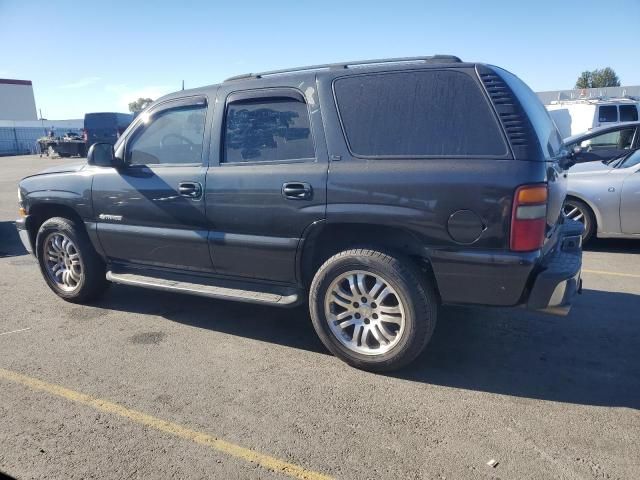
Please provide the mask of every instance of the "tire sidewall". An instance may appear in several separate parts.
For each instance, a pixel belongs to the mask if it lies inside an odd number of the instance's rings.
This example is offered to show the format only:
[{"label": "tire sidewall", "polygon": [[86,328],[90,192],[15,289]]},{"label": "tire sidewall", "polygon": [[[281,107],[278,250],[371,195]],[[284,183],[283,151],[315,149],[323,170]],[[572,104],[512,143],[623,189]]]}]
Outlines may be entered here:
[{"label": "tire sidewall", "polygon": [[[310,294],[310,312],[315,329],[324,344],[330,351],[350,364],[357,367],[371,367],[377,365],[385,365],[402,361],[415,338],[418,318],[415,300],[410,293],[412,289],[405,279],[392,267],[369,257],[346,256],[329,262],[321,268],[313,281]],[[402,302],[405,313],[405,323],[403,335],[399,341],[391,350],[380,355],[365,355],[348,349],[336,338],[329,326],[326,318],[324,306],[329,287],[336,277],[351,270],[365,270],[381,277],[393,287]]]}]

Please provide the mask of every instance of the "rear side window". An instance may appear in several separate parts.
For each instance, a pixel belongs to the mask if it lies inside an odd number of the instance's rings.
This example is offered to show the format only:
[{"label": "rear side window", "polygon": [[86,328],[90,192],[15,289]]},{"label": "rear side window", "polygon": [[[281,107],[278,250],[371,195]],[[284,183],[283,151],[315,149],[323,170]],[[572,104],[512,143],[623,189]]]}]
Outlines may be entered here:
[{"label": "rear side window", "polygon": [[224,162],[229,163],[264,161],[276,161],[314,158],[315,155],[307,107],[305,103],[287,98],[273,98],[234,102],[228,105],[225,122],[224,151]]},{"label": "rear side window", "polygon": [[466,74],[454,71],[414,71],[382,74],[353,76],[337,79],[334,83],[335,96],[349,147],[354,155],[366,157],[472,156],[504,156],[507,152],[507,147],[493,113],[478,84]]},{"label": "rear side window", "polygon": [[619,105],[620,120],[621,122],[634,121],[638,121],[638,111],[636,105]]},{"label": "rear side window", "polygon": [[608,122],[618,122],[618,115],[617,106],[613,105],[608,106],[599,106],[599,122],[605,123]]},{"label": "rear side window", "polygon": [[612,149],[630,149],[632,145],[635,131],[635,127],[632,127],[597,135],[581,142],[581,148],[589,148],[593,150]]}]

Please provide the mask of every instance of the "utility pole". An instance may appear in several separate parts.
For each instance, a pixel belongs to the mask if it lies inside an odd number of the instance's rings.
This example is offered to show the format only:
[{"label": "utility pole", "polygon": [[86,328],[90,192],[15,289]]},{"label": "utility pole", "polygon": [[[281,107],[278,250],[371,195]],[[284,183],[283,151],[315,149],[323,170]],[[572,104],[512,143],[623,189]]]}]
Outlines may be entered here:
[{"label": "utility pole", "polygon": [[182,89],[184,92],[184,80],[182,80]]}]

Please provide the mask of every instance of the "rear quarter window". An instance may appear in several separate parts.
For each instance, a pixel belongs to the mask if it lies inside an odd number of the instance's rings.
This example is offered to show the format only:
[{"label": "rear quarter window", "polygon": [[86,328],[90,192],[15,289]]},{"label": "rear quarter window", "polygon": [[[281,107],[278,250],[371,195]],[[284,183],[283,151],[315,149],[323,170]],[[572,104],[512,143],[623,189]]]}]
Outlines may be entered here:
[{"label": "rear quarter window", "polygon": [[334,81],[334,94],[349,149],[354,155],[365,157],[493,156],[502,157],[509,153],[498,122],[478,82],[465,73],[451,70],[432,70],[360,75],[339,78]]}]

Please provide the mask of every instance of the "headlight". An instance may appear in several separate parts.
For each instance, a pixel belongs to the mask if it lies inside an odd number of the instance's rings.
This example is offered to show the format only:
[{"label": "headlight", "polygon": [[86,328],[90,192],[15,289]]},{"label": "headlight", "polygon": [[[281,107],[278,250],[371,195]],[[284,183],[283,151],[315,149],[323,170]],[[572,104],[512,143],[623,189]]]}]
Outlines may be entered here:
[{"label": "headlight", "polygon": [[22,198],[21,190],[19,188],[18,191],[18,202],[21,203],[23,199]]}]

